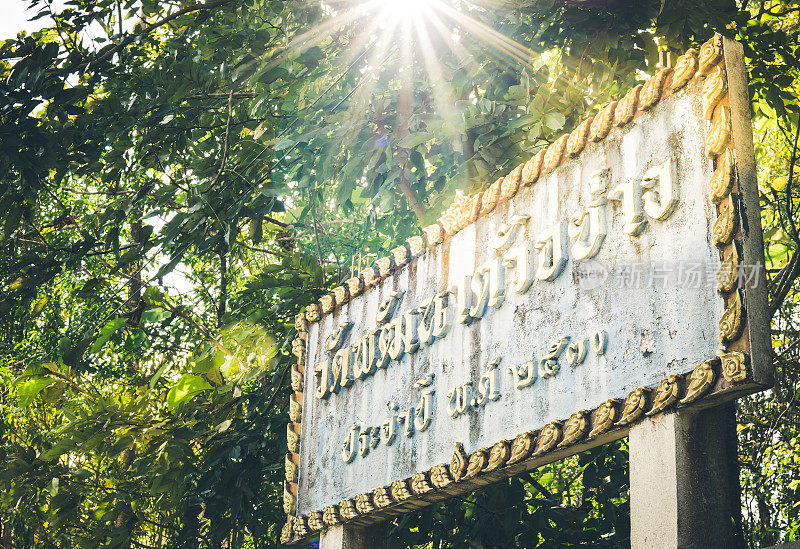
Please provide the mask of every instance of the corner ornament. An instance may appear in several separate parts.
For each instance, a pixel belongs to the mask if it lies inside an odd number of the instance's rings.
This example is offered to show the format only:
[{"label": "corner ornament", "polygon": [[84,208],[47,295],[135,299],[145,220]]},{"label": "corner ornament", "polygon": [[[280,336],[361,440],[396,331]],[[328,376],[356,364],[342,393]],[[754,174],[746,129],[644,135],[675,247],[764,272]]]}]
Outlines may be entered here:
[{"label": "corner ornament", "polygon": [[472,478],[484,470],[488,464],[489,454],[486,449],[479,449],[472,453],[470,456],[464,478]]},{"label": "corner ornament", "polygon": [[557,421],[552,421],[543,427],[537,439],[537,448],[533,455],[538,456],[547,452],[556,447],[562,436],[562,424]]},{"label": "corner ornament", "polygon": [[450,473],[454,481],[458,482],[464,478],[466,474],[469,461],[469,458],[465,452],[462,444],[457,441],[454,445],[454,451],[450,465]]},{"label": "corner ornament", "polygon": [[430,470],[430,479],[432,484],[437,488],[444,488],[453,482],[453,479],[448,469],[447,465],[443,464],[433,466]]},{"label": "corner ornament", "polygon": [[714,243],[716,247],[721,248],[725,247],[733,241],[734,236],[738,229],[738,221],[737,203],[734,199],[733,195],[729,195],[723,204],[720,205],[720,212],[719,216],[712,226],[712,234]]},{"label": "corner ornament", "polygon": [[637,85],[636,87],[629,91],[617,105],[614,114],[614,126],[620,127],[628,123],[633,117],[637,108],[639,95],[643,85]]},{"label": "corner ornament", "polygon": [[323,522],[328,526],[335,526],[340,524],[343,522],[343,518],[340,513],[338,505],[330,505],[323,508]]},{"label": "corner ornament", "polygon": [[746,366],[748,357],[746,354],[736,351],[726,352],[719,350],[716,353],[721,362],[721,372],[726,382],[731,383],[738,383],[746,380],[747,376],[747,370]]},{"label": "corner ornament", "polygon": [[703,76],[709,73],[714,66],[722,59],[723,51],[722,36],[717,34],[702,45],[699,56],[699,62],[698,75]]},{"label": "corner ornament", "polygon": [[484,470],[485,472],[494,471],[504,466],[509,459],[511,454],[511,447],[509,442],[505,440],[501,440],[493,445],[490,451],[489,456],[488,463]]},{"label": "corner ornament", "polygon": [[614,120],[614,115],[618,102],[616,101],[611,101],[600,109],[598,113],[592,121],[589,134],[589,140],[593,142],[599,141],[605,138],[610,131]]},{"label": "corner ornament", "polygon": [[698,60],[698,52],[693,49],[689,49],[686,53],[677,59],[673,74],[671,89],[674,92],[686,85],[694,76],[697,71],[699,65]]},{"label": "corner ornament", "polygon": [[575,413],[573,413],[564,425],[563,432],[563,439],[558,445],[559,448],[571,445],[584,438],[589,430],[588,414],[584,409]]},{"label": "corner ornament", "polygon": [[342,517],[346,520],[350,520],[359,517],[359,512],[356,506],[356,503],[354,499],[347,499],[339,502],[339,511]]},{"label": "corner ornament", "polygon": [[589,438],[591,439],[596,437],[612,428],[617,417],[619,401],[615,399],[610,399],[603,402],[598,408],[595,414],[593,429],[589,433]]},{"label": "corner ornament", "polygon": [[709,391],[713,385],[716,377],[714,366],[720,359],[712,359],[697,366],[692,373],[689,380],[689,384],[686,391],[686,396],[679,401],[682,406],[693,402],[697,400]]},{"label": "corner ornament", "polygon": [[652,409],[645,415],[652,416],[663,411],[677,402],[679,397],[679,387],[678,382],[681,377],[676,374],[671,374],[661,381],[656,389]]},{"label": "corner ornament", "polygon": [[421,495],[429,492],[434,489],[429,480],[428,473],[424,471],[420,471],[411,476],[411,488],[415,495]]},{"label": "corner ornament", "polygon": [[729,196],[734,182],[733,173],[733,162],[732,153],[728,147],[717,161],[717,166],[712,176],[710,183],[710,198],[713,204],[719,204]]},{"label": "corner ornament", "polygon": [[644,415],[651,390],[646,388],[640,387],[631,392],[625,401],[620,418],[615,424],[617,426],[625,426],[637,420]]},{"label": "corner ornament", "polygon": [[535,431],[527,431],[517,435],[517,436],[512,443],[510,456],[507,462],[509,465],[520,462],[528,458],[533,451],[535,445],[536,435]]},{"label": "corner ornament", "polygon": [[705,144],[705,153],[708,158],[715,158],[723,152],[730,138],[731,132],[730,108],[725,105],[718,111],[719,115],[716,121],[712,123],[712,127],[706,137]]},{"label": "corner ornament", "polygon": [[718,66],[711,71],[704,84],[702,92],[703,106],[703,115],[706,120],[711,120],[716,107],[728,92],[726,73],[722,67]]},{"label": "corner ornament", "polygon": [[659,71],[646,82],[641,91],[639,97],[639,110],[645,110],[653,106],[660,100],[662,91],[663,85],[667,77],[672,72],[672,68],[664,68]]},{"label": "corner ornament", "polygon": [[741,298],[741,291],[735,291],[731,301],[727,306],[719,322],[719,328],[720,332],[719,339],[720,343],[724,345],[728,344],[739,338],[743,330],[744,308]]}]

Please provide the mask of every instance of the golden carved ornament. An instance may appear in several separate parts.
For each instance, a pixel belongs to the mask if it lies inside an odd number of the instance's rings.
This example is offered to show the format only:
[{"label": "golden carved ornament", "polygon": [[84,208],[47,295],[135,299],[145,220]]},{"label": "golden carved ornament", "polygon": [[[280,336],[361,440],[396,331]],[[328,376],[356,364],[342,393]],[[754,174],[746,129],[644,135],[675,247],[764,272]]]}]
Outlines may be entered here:
[{"label": "golden carved ornament", "polygon": [[614,119],[614,115],[618,102],[616,101],[611,101],[601,108],[598,113],[591,122],[589,134],[589,140],[593,142],[599,141],[605,138],[611,130]]},{"label": "golden carved ornament", "polygon": [[541,150],[524,164],[522,175],[521,184],[524,186],[530,186],[538,180],[545,155],[545,150]]},{"label": "golden carved ornament", "polygon": [[453,479],[446,464],[434,465],[430,470],[430,479],[432,484],[437,488],[442,488],[452,483]]},{"label": "golden carved ornament", "polygon": [[652,409],[645,415],[652,416],[663,411],[678,401],[680,388],[679,385],[680,376],[676,374],[671,374],[666,378],[662,379],[655,391]]},{"label": "golden carved ornament", "polygon": [[340,306],[346,303],[350,300],[350,294],[348,286],[345,284],[333,288],[332,292],[334,296],[335,302],[338,306]]},{"label": "golden carved ornament", "polygon": [[523,165],[519,165],[504,178],[501,185],[501,200],[506,201],[516,195],[521,183],[521,177]]},{"label": "golden carved ornament", "polygon": [[737,247],[735,244],[731,247],[731,252],[725,259],[716,275],[717,285],[717,292],[724,296],[729,294],[736,289],[739,276],[739,259]]},{"label": "golden carved ornament", "polygon": [[411,489],[415,495],[419,495],[427,493],[433,490],[433,486],[431,484],[429,480],[428,473],[425,471],[420,471],[411,476]]},{"label": "golden carved ornament", "polygon": [[572,414],[564,425],[563,430],[563,439],[558,445],[558,447],[564,447],[579,441],[585,437],[589,430],[589,416],[585,409]]},{"label": "golden carved ornament", "polygon": [[360,276],[364,283],[365,289],[373,287],[378,284],[380,280],[380,276],[378,270],[374,267],[368,267],[360,272]]},{"label": "golden carved ornament", "polygon": [[526,431],[516,436],[511,446],[511,454],[507,463],[512,464],[517,463],[526,459],[530,456],[535,446],[536,433],[532,431]]},{"label": "golden carved ornament", "polygon": [[308,322],[314,322],[318,321],[321,317],[319,305],[315,303],[309,304],[306,308],[305,315]]},{"label": "golden carved ornament", "polygon": [[308,332],[308,322],[304,313],[298,313],[295,317],[295,321],[294,325],[296,330],[299,332]]},{"label": "golden carved ornament", "polygon": [[445,233],[443,228],[440,224],[436,223],[435,224],[426,226],[422,229],[426,239],[428,247],[432,247],[441,243],[445,237]]},{"label": "golden carved ornament", "polygon": [[722,58],[723,54],[723,49],[722,36],[718,34],[716,35],[703,44],[700,50],[699,57],[699,65],[697,75],[704,76],[710,72]]},{"label": "golden carved ornament", "polygon": [[627,124],[633,117],[636,111],[638,104],[638,99],[642,86],[638,85],[628,92],[618,103],[615,110],[613,125],[618,127]]},{"label": "golden carved ornament", "polygon": [[469,462],[469,458],[465,452],[462,444],[457,441],[454,445],[454,451],[450,465],[450,473],[454,481],[458,482],[465,476]]},{"label": "golden carved ornament", "polygon": [[291,384],[293,391],[297,392],[299,393],[303,391],[304,386],[304,382],[303,375],[299,368],[297,364],[293,364],[291,368]]},{"label": "golden carved ornament", "polygon": [[299,435],[294,431],[292,427],[292,423],[287,423],[287,448],[289,452],[295,453],[299,453]]},{"label": "golden carved ornament", "polygon": [[569,134],[565,134],[560,137],[547,148],[544,157],[541,173],[545,174],[549,173],[559,166],[563,158],[564,153]]},{"label": "golden carved ornament", "polygon": [[304,362],[305,354],[305,340],[299,337],[292,340],[292,354],[298,358],[299,362]]},{"label": "golden carved ornament", "polygon": [[295,535],[299,538],[305,537],[309,534],[309,530],[307,524],[307,516],[295,517],[293,526]]},{"label": "golden carved ornament", "polygon": [[538,436],[536,450],[533,455],[536,456],[541,455],[556,447],[560,440],[562,435],[562,424],[556,420],[548,423],[543,427]]},{"label": "golden carved ornament", "polygon": [[698,68],[698,52],[694,49],[689,49],[686,53],[678,58],[674,68],[671,89],[674,92],[686,85],[694,76]]},{"label": "golden carved ornament", "polygon": [[719,340],[721,344],[726,345],[736,340],[741,336],[744,325],[744,307],[741,298],[741,292],[737,290],[733,293],[719,322]]},{"label": "golden carved ornament", "polygon": [[376,264],[378,271],[380,279],[383,279],[389,276],[392,272],[394,268],[394,261],[392,256],[386,256],[380,258],[376,260]]},{"label": "golden carved ornament", "polygon": [[477,475],[484,470],[487,465],[488,465],[489,453],[486,449],[478,449],[470,455],[466,472],[463,478],[471,478]]},{"label": "golden carved ornament", "polygon": [[394,500],[400,502],[408,499],[413,496],[409,488],[409,483],[407,479],[394,480],[396,481],[391,482],[390,487],[391,491],[391,495]]},{"label": "golden carved ornament", "polygon": [[288,515],[293,515],[295,511],[296,503],[296,498],[292,492],[290,483],[284,481],[283,502],[283,506],[284,512]]},{"label": "golden carved ornament", "polygon": [[626,399],[624,403],[620,418],[614,425],[621,426],[627,425],[641,417],[647,408],[648,399],[651,389],[640,387],[631,392]]},{"label": "golden carved ornament", "polygon": [[319,303],[322,314],[328,314],[332,312],[335,308],[337,303],[333,294],[325,294],[320,298]]},{"label": "golden carved ornament", "polygon": [[403,266],[409,262],[411,258],[410,253],[408,249],[405,245],[401,245],[392,249],[391,252],[394,262],[395,266],[399,268]]},{"label": "golden carved ornament", "polygon": [[357,276],[347,279],[345,282],[348,288],[349,294],[351,298],[357,297],[363,293],[364,289],[364,284],[361,278]]},{"label": "golden carved ornament", "polygon": [[710,182],[710,198],[713,204],[720,204],[730,194],[734,181],[733,159],[731,149],[727,147],[725,151],[721,156],[717,158],[717,165]]},{"label": "golden carved ornament", "polygon": [[494,210],[499,200],[500,196],[503,178],[499,178],[482,193],[480,215],[486,214]]},{"label": "golden carved ornament", "polygon": [[703,103],[703,114],[706,120],[711,120],[713,115],[714,110],[721,100],[724,98],[728,91],[726,73],[722,67],[716,66],[711,72],[704,82],[702,93]]},{"label": "golden carved ornament", "polygon": [[334,505],[325,506],[323,509],[323,522],[328,526],[335,526],[341,524],[343,521],[342,517],[339,512],[339,506],[334,504]]},{"label": "golden carved ornament", "polygon": [[290,398],[289,415],[291,421],[295,423],[300,423],[302,415],[302,407],[301,403],[296,401],[294,398]]},{"label": "golden carved ornament", "polygon": [[393,503],[394,503],[394,499],[392,498],[391,489],[390,485],[376,488],[373,492],[373,500],[375,504],[378,508],[382,508],[387,507]]},{"label": "golden carved ornament", "polygon": [[311,532],[318,532],[324,529],[325,525],[323,521],[323,516],[322,512],[318,511],[314,511],[308,514],[307,521],[308,527]]},{"label": "golden carved ornament", "polygon": [[645,110],[655,105],[661,98],[663,86],[667,78],[672,72],[672,68],[665,68],[660,70],[652,77],[648,80],[642,88],[639,95],[638,108],[641,110]]},{"label": "golden carved ornament", "polygon": [[613,426],[617,418],[618,408],[620,401],[616,399],[610,399],[603,402],[598,408],[595,414],[593,425],[593,429],[589,433],[589,439],[594,438],[607,431]]},{"label": "golden carved ornament", "polygon": [[712,227],[713,240],[716,247],[721,248],[726,246],[731,243],[738,228],[737,204],[732,195],[730,195],[720,206],[720,212]]},{"label": "golden carved ornament", "polygon": [[569,157],[575,157],[584,149],[587,143],[591,126],[593,121],[593,117],[589,117],[589,118],[581,122],[568,137],[566,147],[566,155]]},{"label": "golden carved ornament", "polygon": [[721,371],[724,378],[728,383],[735,383],[745,381],[747,377],[747,371],[746,364],[748,359],[747,355],[741,352],[735,351],[726,352],[719,350],[715,353],[719,358],[721,362]]},{"label": "golden carved ornament", "polygon": [[355,496],[355,507],[359,514],[363,515],[371,512],[375,509],[375,505],[373,504],[372,495],[368,493],[363,493]]},{"label": "golden carved ornament", "polygon": [[287,521],[284,525],[281,532],[281,537],[280,542],[285,545],[289,543],[293,536],[293,517],[288,515]]},{"label": "golden carved ornament", "polygon": [[481,193],[474,195],[467,195],[462,190],[457,190],[453,201],[443,215],[439,217],[437,221],[443,228],[446,235],[451,235],[457,232],[464,227],[476,220],[481,210]]},{"label": "golden carved ornament", "polygon": [[297,479],[298,467],[294,462],[293,457],[291,453],[287,453],[285,457],[285,475],[286,481],[292,483],[296,483]]},{"label": "golden carved ornament", "polygon": [[511,453],[511,443],[506,440],[501,440],[493,445],[489,453],[488,463],[484,470],[487,472],[496,470],[504,466],[510,457]]},{"label": "golden carved ornament", "polygon": [[410,253],[412,257],[418,257],[425,253],[426,249],[426,241],[425,237],[421,236],[414,236],[407,239],[408,246]]},{"label": "golden carved ornament", "polygon": [[354,499],[347,499],[339,502],[339,512],[345,520],[350,520],[358,517],[359,513]]},{"label": "golden carved ornament", "polygon": [[705,147],[706,156],[710,158],[714,158],[724,152],[726,146],[730,138],[731,132],[730,109],[725,104],[717,111],[719,115],[716,120],[712,123],[712,127],[706,136]]},{"label": "golden carved ornament", "polygon": [[679,403],[683,405],[691,403],[697,400],[710,390],[713,385],[716,378],[716,374],[714,370],[714,365],[720,360],[715,358],[711,360],[703,362],[695,368],[690,377],[685,396]]}]

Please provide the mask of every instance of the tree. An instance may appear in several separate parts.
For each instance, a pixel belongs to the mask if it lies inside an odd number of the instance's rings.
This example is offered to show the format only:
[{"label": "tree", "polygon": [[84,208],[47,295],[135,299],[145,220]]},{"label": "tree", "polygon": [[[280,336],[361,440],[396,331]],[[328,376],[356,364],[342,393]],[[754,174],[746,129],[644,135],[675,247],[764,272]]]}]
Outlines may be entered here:
[{"label": "tree", "polygon": [[[798,404],[797,327],[797,245],[798,27],[798,2],[716,0],[636,3],[551,1],[497,6],[456,2],[437,9],[419,27],[385,15],[386,4],[317,4],[261,0],[214,0],[196,3],[107,0],[77,1],[58,13],[46,0],[30,0],[35,14],[53,18],[50,28],[0,44],[0,216],[2,220],[0,314],[2,397],[0,520],[4,544],[20,546],[275,546],[282,521],[280,502],[293,315],[352,272],[438,216],[458,189],[481,189],[636,82],[632,75],[653,73],[661,49],[676,54],[720,31],[745,43],[759,159],[778,379],[776,390],[742,401],[738,414],[746,531],[751,546],[794,539],[797,531]],[[397,545],[457,546],[471,539],[492,546],[500,516],[503,546],[627,543],[626,446],[620,442],[393,522],[390,535]]]}]

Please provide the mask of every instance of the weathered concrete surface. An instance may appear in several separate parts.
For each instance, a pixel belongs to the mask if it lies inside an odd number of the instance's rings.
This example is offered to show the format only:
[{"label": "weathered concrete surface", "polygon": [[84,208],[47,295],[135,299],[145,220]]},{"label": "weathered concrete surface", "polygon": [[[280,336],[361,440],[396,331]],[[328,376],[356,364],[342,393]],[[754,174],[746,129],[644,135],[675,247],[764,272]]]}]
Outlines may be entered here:
[{"label": "weathered concrete surface", "polygon": [[631,549],[678,548],[738,548],[744,546],[740,530],[740,501],[736,447],[735,408],[731,402],[708,410],[689,410],[657,416],[632,426],[629,434],[630,472]]},{"label": "weathered concrete surface", "polygon": [[[341,321],[354,321],[351,341],[375,327],[377,305],[396,289],[407,291],[399,311],[415,306],[471,273],[495,253],[488,245],[502,224],[518,213],[532,216],[519,240],[536,241],[559,220],[565,220],[589,205],[588,179],[596,170],[611,168],[609,188],[642,176],[648,168],[673,160],[680,201],[673,215],[664,221],[651,220],[638,238],[624,234],[622,208],[609,205],[609,231],[595,262],[602,265],[662,264],[676,270],[678,261],[700,266],[706,272],[715,273],[720,261],[710,235],[715,213],[706,196],[713,165],[703,154],[705,128],[696,87],[692,93],[674,94],[624,128],[615,130],[602,142],[589,145],[577,161],[569,161],[527,190],[383,282],[380,286],[355,299],[311,327],[309,334],[301,437],[298,512],[304,514],[451,460],[454,442],[462,442],[467,453],[567,417],[580,409],[591,410],[608,398],[622,398],[639,386],[653,387],[668,374],[690,372],[697,364],[712,357],[717,346],[717,322],[724,308],[712,285],[655,285],[626,288],[606,284],[591,288],[578,287],[578,264],[570,258],[563,273],[552,282],[538,281],[523,296],[508,291],[504,304],[468,326],[454,324],[447,336],[322,402],[315,397],[313,366],[325,356],[324,341]],[[429,372],[436,373],[433,418],[429,428],[410,437],[399,435],[392,446],[379,445],[346,465],[341,458],[342,443],[352,425],[377,426],[388,416],[387,401],[397,401],[401,411],[419,402],[419,392],[413,382]],[[514,386],[507,367],[542,358],[548,347],[561,337],[588,338],[599,329],[608,333],[608,350],[602,358],[590,352],[585,362],[573,369],[562,360],[559,374],[518,391]],[[490,360],[501,357],[501,399],[452,420],[446,413],[447,393],[459,383],[476,382]]]},{"label": "weathered concrete surface", "polygon": [[361,527],[349,525],[342,525],[329,528],[323,531],[320,538],[320,549],[384,549],[386,546],[386,531],[385,524],[379,524],[366,527]]}]

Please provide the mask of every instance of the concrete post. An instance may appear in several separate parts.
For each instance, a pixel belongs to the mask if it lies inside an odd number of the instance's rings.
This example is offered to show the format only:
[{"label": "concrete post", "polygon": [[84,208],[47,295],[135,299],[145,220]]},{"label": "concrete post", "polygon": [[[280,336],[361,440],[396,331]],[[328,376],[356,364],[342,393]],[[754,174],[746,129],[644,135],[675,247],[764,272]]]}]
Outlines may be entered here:
[{"label": "concrete post", "polygon": [[735,404],[731,402],[711,409],[680,411],[647,419],[632,427],[629,434],[630,470],[631,549],[676,548],[719,548],[731,549],[742,547],[740,499],[736,445]]},{"label": "concrete post", "polygon": [[320,549],[384,549],[386,546],[386,529],[385,524],[377,524],[366,527],[362,527],[347,525],[340,525],[323,531],[320,540]]}]

